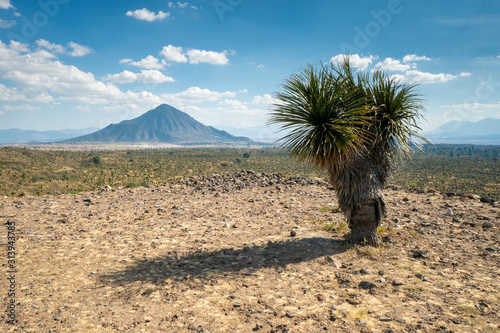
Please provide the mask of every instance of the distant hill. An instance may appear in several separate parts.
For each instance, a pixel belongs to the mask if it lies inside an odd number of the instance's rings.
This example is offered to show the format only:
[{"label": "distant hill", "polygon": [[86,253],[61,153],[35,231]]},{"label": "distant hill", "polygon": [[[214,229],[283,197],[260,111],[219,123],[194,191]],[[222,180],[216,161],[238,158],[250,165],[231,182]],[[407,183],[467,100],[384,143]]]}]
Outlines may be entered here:
[{"label": "distant hill", "polygon": [[110,143],[125,142],[132,143],[141,142],[164,143],[190,144],[194,143],[199,144],[210,144],[239,143],[252,142],[250,138],[234,136],[225,131],[219,130],[213,127],[204,125],[185,113],[167,104],[163,104],[134,119],[123,121],[117,124],[112,124],[103,129],[93,133],[63,141],[63,143]]},{"label": "distant hill", "polygon": [[0,130],[0,144],[18,143],[35,142],[52,142],[64,140],[69,139],[74,137],[88,134],[94,132],[98,130],[98,128],[89,128],[85,129],[72,129],[58,130],[44,131],[28,130],[14,129]]},{"label": "distant hill", "polygon": [[500,119],[488,118],[477,122],[463,121],[451,121],[443,125],[432,131],[421,134],[436,143],[460,143],[483,144],[500,144]]}]

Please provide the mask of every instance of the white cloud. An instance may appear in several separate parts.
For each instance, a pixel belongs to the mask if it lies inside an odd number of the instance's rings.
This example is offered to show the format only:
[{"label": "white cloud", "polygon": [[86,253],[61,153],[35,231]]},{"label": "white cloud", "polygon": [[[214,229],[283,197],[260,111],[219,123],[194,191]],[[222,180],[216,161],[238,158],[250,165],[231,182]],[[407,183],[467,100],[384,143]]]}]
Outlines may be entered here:
[{"label": "white cloud", "polygon": [[266,66],[262,64],[258,64],[254,62],[250,62],[249,65],[254,67],[258,69],[266,68],[264,67]]},{"label": "white cloud", "polygon": [[125,59],[121,59],[119,62],[119,64],[124,64],[129,63],[133,61],[133,59],[127,58],[123,58]]},{"label": "white cloud", "polygon": [[10,2],[10,0],[0,0],[0,9],[5,9],[14,8],[14,7]]},{"label": "white cloud", "polygon": [[76,57],[79,57],[84,56],[91,53],[93,50],[86,46],[81,45],[73,42],[69,42],[71,43],[68,43],[68,46],[72,48],[74,50],[71,52],[69,52],[69,55]]},{"label": "white cloud", "polygon": [[279,101],[271,96],[272,95],[267,94],[262,95],[264,96],[258,95],[253,97],[252,104],[262,106],[270,106],[278,102]]},{"label": "white cloud", "polygon": [[139,82],[148,83],[156,83],[173,82],[175,81],[172,77],[166,76],[157,70],[142,70],[138,75],[138,80]]},{"label": "white cloud", "polygon": [[189,58],[189,62],[193,64],[203,63],[207,63],[219,65],[224,65],[228,64],[229,60],[226,55],[226,52],[218,52],[202,50],[192,49],[187,52]]},{"label": "white cloud", "polygon": [[39,49],[39,50],[29,54],[28,57],[36,61],[41,60],[47,59],[51,59],[58,58],[53,54],[51,53],[46,50]]},{"label": "white cloud", "polygon": [[30,51],[29,46],[30,45],[22,43],[12,40],[11,40],[9,45],[9,49],[13,50],[18,52],[25,53]]},{"label": "white cloud", "polygon": [[42,92],[30,91],[29,89],[22,93],[17,87],[7,87],[0,83],[0,101],[13,103],[18,102],[29,102],[48,103],[54,100],[50,95]]},{"label": "white cloud", "polygon": [[174,82],[174,78],[166,76],[157,70],[143,70],[139,73],[134,73],[126,70],[118,74],[108,75],[103,79],[106,81],[110,81],[116,83],[129,83],[133,82],[154,83]]},{"label": "white cloud", "polygon": [[193,103],[193,104],[205,102],[211,102],[218,101],[224,98],[236,97],[236,93],[228,91],[224,92],[220,92],[212,91],[208,89],[204,89],[197,87],[191,87],[186,90],[182,92],[171,94],[163,94],[159,97],[167,103],[178,105],[183,105]]},{"label": "white cloud", "polygon": [[17,22],[14,20],[4,20],[0,18],[0,28],[2,28],[6,29],[10,28],[15,25],[16,25]]},{"label": "white cloud", "polygon": [[406,62],[422,61],[422,60],[426,61],[430,61],[431,59],[425,56],[418,56],[415,54],[409,54],[405,56],[404,55],[403,62],[407,63]]},{"label": "white cloud", "polygon": [[166,63],[163,59],[160,63],[159,59],[158,59],[151,55],[148,55],[147,57],[135,62],[130,62],[129,65],[137,66],[137,67],[145,69],[163,69]]},{"label": "white cloud", "polygon": [[170,16],[170,12],[166,12],[160,11],[156,14],[153,12],[145,8],[141,9],[140,9],[133,11],[128,11],[125,15],[130,16],[136,18],[136,19],[151,22],[158,20],[162,20]]},{"label": "white cloud", "polygon": [[218,105],[230,107],[231,109],[246,110],[249,108],[242,102],[234,99],[224,99],[218,103]]},{"label": "white cloud", "polygon": [[384,59],[384,61],[380,62],[379,62],[374,66],[383,70],[394,71],[405,71],[410,70],[411,66],[406,64],[402,64],[400,60],[394,59],[389,57]]},{"label": "white cloud", "polygon": [[167,61],[179,62],[184,63],[188,61],[186,56],[183,53],[183,48],[181,47],[176,47],[172,45],[167,45],[169,46],[164,46],[160,53]]},{"label": "white cloud", "polygon": [[460,73],[459,75],[455,75],[442,73],[436,74],[414,70],[410,70],[405,72],[404,74],[398,74],[392,75],[392,77],[402,82],[413,83],[427,84],[436,83],[442,83],[462,77],[470,76],[470,73]]},{"label": "white cloud", "polygon": [[129,83],[137,81],[138,74],[126,70],[118,74],[110,74],[106,75],[103,79],[106,81],[110,81],[116,83]]},{"label": "white cloud", "polygon": [[66,51],[66,49],[61,45],[51,43],[46,40],[42,39],[40,39],[36,41],[36,43],[40,48],[44,48],[51,51],[55,53],[65,53]]},{"label": "white cloud", "polygon": [[377,57],[371,55],[366,57],[363,57],[358,54],[349,55],[345,54],[340,54],[331,58],[331,62],[338,66],[340,64],[341,64],[345,57],[348,57],[352,66],[361,70],[365,70]]},{"label": "white cloud", "polygon": [[21,105],[5,105],[3,106],[3,110],[8,112],[15,111],[26,111],[39,110],[42,108],[40,107],[36,107],[31,105],[25,104]]},{"label": "white cloud", "polygon": [[448,109],[458,110],[465,109],[472,109],[476,110],[481,109],[499,109],[500,111],[500,103],[487,104],[479,103],[462,103],[464,104],[448,105],[444,105],[440,106],[441,108]]},{"label": "white cloud", "polygon": [[239,135],[237,130],[235,131],[236,128],[247,128],[257,126],[264,126],[267,110],[255,108],[236,108],[230,105],[220,105],[217,107],[205,107],[187,106],[180,108],[184,111],[187,112],[199,121],[207,125],[210,125],[220,129],[223,128],[234,127],[230,134]]},{"label": "white cloud", "polygon": [[[174,8],[178,7],[181,8],[185,8],[189,5],[188,2],[182,3],[181,2],[177,2],[176,4],[172,2],[168,2],[168,7],[170,8]],[[190,8],[197,9],[197,7],[191,5]]]},{"label": "white cloud", "polygon": [[[0,77],[13,82],[15,86],[11,87],[0,85],[0,100],[10,102],[35,102],[44,103],[66,101],[76,101],[90,104],[130,102],[145,103],[160,103],[160,99],[156,96],[149,92],[123,92],[112,84],[107,84],[95,79],[94,75],[89,72],[83,72],[74,66],[66,65],[57,60],[53,60],[53,55],[45,50],[40,50],[24,54],[15,48],[10,48],[0,40]],[[146,73],[145,78],[151,77],[150,73]]]}]

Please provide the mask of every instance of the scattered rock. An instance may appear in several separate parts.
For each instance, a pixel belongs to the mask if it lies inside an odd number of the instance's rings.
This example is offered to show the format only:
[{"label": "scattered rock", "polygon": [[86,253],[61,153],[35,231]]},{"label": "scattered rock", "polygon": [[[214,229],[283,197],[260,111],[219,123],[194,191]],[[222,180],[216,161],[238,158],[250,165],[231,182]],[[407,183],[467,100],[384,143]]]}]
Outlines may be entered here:
[{"label": "scattered rock", "polygon": [[395,286],[399,286],[404,285],[404,282],[402,280],[396,279],[394,281],[393,279],[392,285]]},{"label": "scattered rock", "polygon": [[494,199],[483,196],[479,198],[479,200],[484,203],[488,203],[493,205],[495,202],[495,200]]},{"label": "scattered rock", "polygon": [[445,213],[446,216],[452,216],[454,215],[451,209],[452,208],[448,208]]},{"label": "scattered rock", "polygon": [[427,258],[428,256],[428,250],[413,250],[413,257],[416,258]]},{"label": "scattered rock", "polygon": [[364,289],[372,289],[378,287],[375,284],[368,281],[361,281],[358,286],[359,288]]},{"label": "scattered rock", "polygon": [[263,325],[257,323],[255,327],[251,330],[256,331],[257,331],[263,328]]},{"label": "scattered rock", "polygon": [[298,233],[294,230],[292,230],[291,229],[290,234],[291,237],[295,237],[297,234]]},{"label": "scattered rock", "polygon": [[364,275],[368,275],[370,274],[369,270],[368,270],[364,268],[363,267],[360,271],[360,273]]},{"label": "scattered rock", "polygon": [[357,325],[363,327],[367,325],[367,322],[363,320],[359,320],[357,323]]},{"label": "scattered rock", "polygon": [[383,322],[388,322],[392,321],[392,318],[386,317],[382,316],[384,317],[380,317],[379,320]]},{"label": "scattered rock", "polygon": [[383,242],[388,243],[395,243],[395,240],[389,236],[384,236],[382,239]]},{"label": "scattered rock", "polygon": [[330,256],[326,256],[325,259],[326,262],[329,263],[333,266],[337,268],[340,268],[342,266],[340,262],[334,259],[334,257]]},{"label": "scattered rock", "polygon": [[490,229],[494,227],[493,223],[489,222],[485,222],[480,226],[484,229]]}]

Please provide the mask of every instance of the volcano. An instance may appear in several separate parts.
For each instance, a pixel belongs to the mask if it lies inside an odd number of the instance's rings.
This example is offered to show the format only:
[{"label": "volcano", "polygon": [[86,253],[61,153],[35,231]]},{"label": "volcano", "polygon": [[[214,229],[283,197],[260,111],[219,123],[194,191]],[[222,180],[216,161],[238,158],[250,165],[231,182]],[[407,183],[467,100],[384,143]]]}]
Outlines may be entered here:
[{"label": "volcano", "polygon": [[203,144],[252,143],[251,139],[244,137],[240,137],[234,136],[225,131],[217,129],[211,126],[207,126],[196,120],[186,113],[166,104],[162,104],[138,117],[130,120],[126,120],[116,124],[112,124],[96,132],[63,141],[63,143],[116,143],[120,142],[133,143],[144,142],[157,143],[196,144]]}]

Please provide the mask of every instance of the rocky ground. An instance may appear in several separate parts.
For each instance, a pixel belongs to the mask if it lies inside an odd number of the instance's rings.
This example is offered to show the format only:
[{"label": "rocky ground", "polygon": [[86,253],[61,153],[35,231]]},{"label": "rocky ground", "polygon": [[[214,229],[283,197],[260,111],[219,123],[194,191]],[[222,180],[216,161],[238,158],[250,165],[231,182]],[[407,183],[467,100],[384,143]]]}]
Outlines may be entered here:
[{"label": "rocky ground", "polygon": [[164,186],[129,189],[104,188],[97,192],[46,197],[0,198],[1,244],[0,261],[5,277],[9,270],[6,251],[8,225],[15,225],[16,271],[15,276],[16,324],[6,324],[9,282],[6,278],[0,280],[1,301],[0,332],[15,332],[290,332],[498,332],[500,328],[500,247],[499,243],[500,205],[484,199],[438,193],[415,193],[391,187],[385,191],[389,214],[380,230],[384,240],[383,247],[377,248],[347,245],[344,241],[346,230],[343,216],[337,210],[334,192],[322,181],[243,172],[234,175],[202,177]]}]

